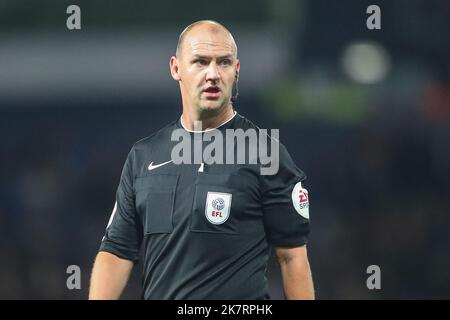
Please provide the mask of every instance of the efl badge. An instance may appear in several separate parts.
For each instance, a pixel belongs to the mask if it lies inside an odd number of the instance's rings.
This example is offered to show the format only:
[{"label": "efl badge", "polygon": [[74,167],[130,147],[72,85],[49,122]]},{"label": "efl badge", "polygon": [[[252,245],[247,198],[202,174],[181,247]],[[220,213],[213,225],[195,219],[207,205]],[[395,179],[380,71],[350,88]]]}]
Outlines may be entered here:
[{"label": "efl badge", "polygon": [[298,182],[294,187],[292,194],[292,199],[293,205],[296,211],[303,217],[307,219],[309,219],[309,198],[308,191],[304,188],[302,187],[301,182]]},{"label": "efl badge", "polygon": [[225,222],[228,218],[230,213],[231,206],[232,194],[226,193],[212,192],[208,192],[207,195],[205,210],[205,214],[209,222],[213,224],[221,224]]}]

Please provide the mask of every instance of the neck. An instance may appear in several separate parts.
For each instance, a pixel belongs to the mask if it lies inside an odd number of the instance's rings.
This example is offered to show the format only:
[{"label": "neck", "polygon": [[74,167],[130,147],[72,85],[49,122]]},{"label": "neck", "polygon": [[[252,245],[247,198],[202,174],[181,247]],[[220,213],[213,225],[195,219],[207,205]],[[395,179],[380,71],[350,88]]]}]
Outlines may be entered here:
[{"label": "neck", "polygon": [[202,128],[201,129],[202,131],[216,128],[220,126],[224,123],[228,121],[233,117],[235,113],[233,109],[231,104],[225,108],[219,114],[210,116],[204,113],[195,113],[183,112],[181,119],[183,126],[188,130],[194,131],[200,129],[194,127],[195,121],[201,121]]}]

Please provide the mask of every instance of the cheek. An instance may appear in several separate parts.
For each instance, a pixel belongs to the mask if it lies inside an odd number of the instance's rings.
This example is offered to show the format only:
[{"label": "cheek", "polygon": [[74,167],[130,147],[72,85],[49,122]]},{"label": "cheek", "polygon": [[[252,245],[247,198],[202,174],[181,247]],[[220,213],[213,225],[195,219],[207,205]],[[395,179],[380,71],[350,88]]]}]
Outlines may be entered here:
[{"label": "cheek", "polygon": [[202,76],[196,72],[189,72],[191,73],[187,73],[186,78],[189,83],[190,84],[192,89],[195,89],[202,84]]},{"label": "cheek", "polygon": [[232,77],[228,79],[227,84],[228,89],[231,90],[235,82],[235,78],[233,77]]}]

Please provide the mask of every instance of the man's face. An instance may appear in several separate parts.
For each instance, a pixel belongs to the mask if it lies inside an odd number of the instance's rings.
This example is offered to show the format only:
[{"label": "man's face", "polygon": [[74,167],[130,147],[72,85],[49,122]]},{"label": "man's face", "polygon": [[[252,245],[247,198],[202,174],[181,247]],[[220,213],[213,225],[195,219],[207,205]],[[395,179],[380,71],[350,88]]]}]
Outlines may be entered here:
[{"label": "man's face", "polygon": [[235,47],[232,38],[225,32],[219,30],[214,32],[201,26],[190,31],[186,36],[183,42],[178,58],[171,58],[171,69],[173,78],[175,69],[180,81],[180,88],[184,105],[202,114],[218,114],[229,105],[232,93],[233,85],[236,79],[236,72],[240,69],[239,61],[236,57]]}]

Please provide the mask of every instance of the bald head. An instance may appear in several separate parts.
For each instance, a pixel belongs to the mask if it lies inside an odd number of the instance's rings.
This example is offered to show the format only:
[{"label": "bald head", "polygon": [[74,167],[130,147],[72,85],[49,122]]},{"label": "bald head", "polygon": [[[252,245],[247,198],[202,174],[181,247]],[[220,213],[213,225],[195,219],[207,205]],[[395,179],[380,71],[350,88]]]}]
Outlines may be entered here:
[{"label": "bald head", "polygon": [[179,58],[183,49],[189,41],[190,37],[195,35],[197,37],[202,34],[206,35],[207,34],[211,36],[217,35],[226,36],[228,44],[232,49],[235,58],[237,55],[237,47],[233,37],[231,33],[221,24],[215,21],[211,20],[202,20],[193,23],[186,27],[182,32],[179,37],[179,38],[176,50],[176,57]]}]

